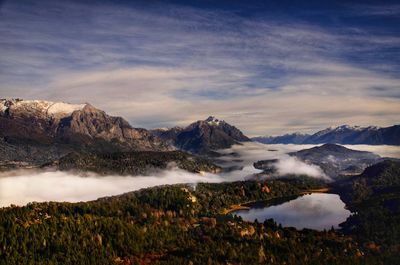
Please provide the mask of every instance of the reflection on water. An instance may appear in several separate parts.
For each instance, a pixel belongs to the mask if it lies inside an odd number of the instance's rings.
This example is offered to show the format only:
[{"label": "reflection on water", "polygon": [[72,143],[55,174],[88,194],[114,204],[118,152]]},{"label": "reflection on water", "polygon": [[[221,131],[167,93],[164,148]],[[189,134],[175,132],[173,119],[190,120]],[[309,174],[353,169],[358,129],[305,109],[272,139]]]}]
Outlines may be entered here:
[{"label": "reflection on water", "polygon": [[277,222],[287,227],[294,227],[298,229],[308,228],[317,230],[330,229],[331,227],[338,228],[338,225],[346,220],[350,213],[345,207],[345,205],[337,194],[314,193],[312,194],[308,194],[275,206],[260,207],[260,205],[251,205],[251,210],[243,210],[235,211],[234,214],[240,216],[245,220],[250,221],[258,220],[260,222],[272,218]]}]

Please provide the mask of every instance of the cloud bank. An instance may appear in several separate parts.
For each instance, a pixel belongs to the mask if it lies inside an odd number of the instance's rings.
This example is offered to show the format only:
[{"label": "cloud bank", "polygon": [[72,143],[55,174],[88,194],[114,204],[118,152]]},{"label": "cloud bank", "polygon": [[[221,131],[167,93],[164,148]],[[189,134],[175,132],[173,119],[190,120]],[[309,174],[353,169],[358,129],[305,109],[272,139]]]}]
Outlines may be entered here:
[{"label": "cloud bank", "polygon": [[[87,174],[83,177],[69,172],[60,172],[16,171],[0,173],[0,207],[5,207],[11,204],[22,205],[35,201],[41,202],[46,201],[63,201],[74,202],[94,200],[100,197],[116,195],[144,188],[167,184],[191,183],[208,182],[212,183],[244,180],[249,178],[253,175],[262,172],[253,167],[253,163],[258,160],[279,159],[275,165],[280,175],[291,174],[305,174],[313,177],[327,179],[319,167],[313,165],[309,165],[287,155],[287,153],[313,147],[315,145],[284,145],[280,144],[268,145],[252,142],[236,145],[228,149],[220,150],[222,155],[220,163],[224,166],[232,166],[241,167],[242,169],[217,175],[208,173],[202,175],[190,173],[179,169],[173,169],[160,172],[152,176],[98,176],[94,174]],[[348,148],[372,151],[380,155],[400,158],[400,147],[355,145]]]},{"label": "cloud bank", "polygon": [[[327,177],[319,166],[307,164],[294,157],[287,155],[287,153],[309,148],[316,146],[317,145],[295,145],[291,144],[289,145],[277,144],[267,145],[255,142],[250,142],[239,145],[235,145],[231,148],[225,150],[221,150],[222,153],[228,155],[227,157],[223,158],[228,165],[240,165],[246,168],[252,167],[254,174],[262,172],[254,168],[252,163],[262,160],[278,159],[278,161],[272,165],[276,168],[278,175],[287,175],[291,174],[298,175],[307,175],[316,178],[321,178],[327,180],[331,180],[328,176]],[[237,154],[240,160],[242,160],[237,162],[231,161],[229,154]]]},{"label": "cloud bank", "polygon": [[[98,176],[95,174],[86,174],[82,176],[68,172],[52,171],[47,172],[29,171],[22,171],[4,172],[0,174],[0,207],[5,207],[11,204],[22,205],[35,201],[39,202],[48,201],[63,201],[74,202],[94,200],[100,197],[116,195],[131,191],[155,186],[168,184],[191,183],[208,182],[213,183],[220,182],[244,180],[261,171],[253,168],[253,162],[263,159],[281,157],[289,150],[295,150],[299,148],[295,146],[273,146],[279,151],[268,151],[268,147],[264,145],[256,143],[246,143],[243,145],[235,145],[231,149],[221,150],[225,155],[222,159],[225,166],[234,166],[241,167],[242,169],[216,175],[211,173],[199,174],[190,173],[179,169],[172,169],[163,171],[151,176]],[[315,174],[316,169],[297,160],[296,166],[302,165],[299,169],[290,164],[288,165],[281,164],[281,168],[286,173],[309,173],[316,177],[320,177]],[[240,157],[228,155],[233,151]],[[285,169],[285,166],[290,166],[290,168]]]},{"label": "cloud bank", "polygon": [[294,157],[286,156],[288,157],[283,157],[278,160],[274,165],[275,166],[277,170],[279,175],[286,175],[290,174],[303,175],[307,175],[312,177],[326,179],[326,180],[330,180],[330,178],[324,174],[323,170],[318,166],[314,165],[310,165],[305,163]]},{"label": "cloud bank", "polygon": [[400,159],[400,146],[380,145],[343,145],[347,148],[362,151],[366,151],[374,153],[382,157],[396,158]]},{"label": "cloud bank", "polygon": [[159,174],[152,176],[96,176],[94,173],[84,177],[66,172],[46,172],[28,171],[14,172],[13,176],[6,176],[11,173],[2,173],[0,176],[0,207],[5,207],[12,204],[19,205],[24,205],[30,202],[59,201],[76,202],[94,200],[100,197],[111,196],[121,194],[127,192],[149,187],[168,184],[207,182],[221,182],[223,179],[219,176],[211,174],[194,174],[176,169],[174,170],[164,171]]}]

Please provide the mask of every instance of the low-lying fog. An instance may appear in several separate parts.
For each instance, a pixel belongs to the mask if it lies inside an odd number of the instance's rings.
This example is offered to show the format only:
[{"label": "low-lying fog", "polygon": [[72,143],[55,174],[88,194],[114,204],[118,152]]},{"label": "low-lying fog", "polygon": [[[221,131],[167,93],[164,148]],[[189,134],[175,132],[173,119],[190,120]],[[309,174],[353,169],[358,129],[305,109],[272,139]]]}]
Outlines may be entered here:
[{"label": "low-lying fog", "polygon": [[220,182],[221,178],[218,175],[208,174],[203,175],[190,173],[175,168],[174,170],[164,171],[155,176],[99,176],[92,174],[85,176],[74,175],[70,173],[57,171],[53,172],[21,171],[13,173],[13,176],[7,176],[4,173],[0,175],[0,207],[8,206],[11,204],[20,205],[24,205],[29,202],[58,201],[64,201],[73,202],[94,200],[100,197],[116,195],[139,189],[158,185],[184,183],[194,183],[202,181],[209,182]]},{"label": "low-lying fog", "polygon": [[[203,175],[190,173],[177,169],[164,171],[152,176],[99,176],[92,174],[82,176],[66,172],[57,172],[50,171],[42,172],[27,170],[7,172],[0,173],[0,207],[5,207],[12,204],[19,205],[24,205],[29,202],[56,201],[64,201],[73,202],[94,200],[100,197],[116,195],[148,187],[167,184],[234,181],[246,179],[250,175],[261,172],[253,167],[254,162],[260,160],[280,158],[276,166],[280,174],[288,174],[292,173],[307,174],[313,177],[327,178],[318,166],[308,165],[294,158],[289,157],[286,153],[312,147],[315,145],[267,145],[256,143],[246,143],[242,145],[236,145],[229,149],[220,151],[224,156],[220,158],[225,166],[235,166],[242,167],[242,170],[235,170],[231,172],[217,175],[208,173]],[[393,157],[400,158],[400,147],[386,146],[351,145],[346,147],[358,150],[371,151],[384,157]]]}]

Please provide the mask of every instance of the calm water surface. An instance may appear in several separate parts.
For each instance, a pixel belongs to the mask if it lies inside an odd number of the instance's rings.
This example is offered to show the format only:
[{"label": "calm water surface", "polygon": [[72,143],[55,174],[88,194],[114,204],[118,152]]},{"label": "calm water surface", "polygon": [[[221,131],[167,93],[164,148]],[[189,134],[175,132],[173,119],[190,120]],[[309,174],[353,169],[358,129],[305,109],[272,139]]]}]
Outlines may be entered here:
[{"label": "calm water surface", "polygon": [[332,227],[337,228],[340,223],[344,222],[351,213],[345,207],[338,194],[316,193],[305,195],[278,205],[264,207],[260,207],[260,205],[253,205],[250,210],[243,210],[235,211],[233,214],[240,216],[245,220],[250,221],[254,221],[256,218],[260,223],[267,219],[272,218],[279,224],[279,223],[286,227],[294,227],[298,229],[308,228],[318,230],[329,229]]}]

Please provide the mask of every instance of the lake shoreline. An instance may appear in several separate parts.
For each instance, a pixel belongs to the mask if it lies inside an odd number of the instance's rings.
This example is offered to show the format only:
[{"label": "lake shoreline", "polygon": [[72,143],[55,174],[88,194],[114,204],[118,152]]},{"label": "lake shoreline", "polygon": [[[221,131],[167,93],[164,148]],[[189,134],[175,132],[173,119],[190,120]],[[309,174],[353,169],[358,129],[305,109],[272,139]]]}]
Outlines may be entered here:
[{"label": "lake shoreline", "polygon": [[339,194],[327,193],[325,188],[322,190],[318,189],[319,192],[303,192],[296,195],[273,200],[244,205],[250,209],[239,209],[231,212],[232,215],[240,217],[245,221],[250,222],[255,222],[255,220],[262,222],[268,219],[273,219],[277,223],[285,227],[293,227],[297,229],[312,229],[320,231],[333,227],[338,230],[339,224],[343,222],[350,216],[351,212],[347,209],[345,204],[340,198]]},{"label": "lake shoreline", "polygon": [[323,187],[325,188],[307,190],[291,196],[286,196],[276,197],[266,200],[262,201],[252,200],[254,201],[249,201],[242,203],[238,204],[234,204],[227,208],[223,209],[222,214],[225,215],[229,214],[236,211],[243,210],[249,210],[252,208],[251,207],[247,205],[253,204],[259,202],[266,202],[274,200],[285,199],[285,198],[302,196],[307,194],[318,193],[328,193],[333,190],[329,187]]}]

